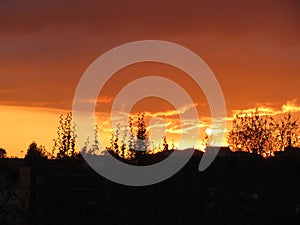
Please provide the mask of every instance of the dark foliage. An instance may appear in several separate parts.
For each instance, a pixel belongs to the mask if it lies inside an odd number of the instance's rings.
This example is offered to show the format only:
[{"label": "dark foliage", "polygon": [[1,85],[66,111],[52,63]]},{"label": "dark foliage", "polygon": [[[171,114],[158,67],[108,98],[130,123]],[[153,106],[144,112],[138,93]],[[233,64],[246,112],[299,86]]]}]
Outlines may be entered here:
[{"label": "dark foliage", "polygon": [[[76,152],[76,146],[75,148],[76,143],[75,126],[73,123],[72,117],[72,113],[66,113],[68,114],[64,117],[62,114],[59,118],[59,124],[57,132],[57,136],[58,135],[56,139],[53,139],[54,143],[54,145],[52,153],[52,158],[62,159],[75,158],[79,156],[79,152]],[[56,157],[55,155],[56,152]]]},{"label": "dark foliage", "polygon": [[1,148],[0,149],[0,158],[6,158],[7,153],[5,149]]},{"label": "dark foliage", "polygon": [[46,150],[45,147],[41,145],[39,146],[34,142],[32,142],[29,146],[29,147],[25,156],[25,160],[32,161],[46,160],[49,156],[49,154]]},{"label": "dark foliage", "polygon": [[248,113],[241,112],[233,116],[232,129],[228,133],[228,142],[231,148],[235,151],[246,151],[250,153],[260,154],[265,157],[273,156],[276,151],[283,151],[287,147],[295,147],[299,146],[300,142],[299,135],[300,137],[300,132],[299,128],[298,121],[293,118],[291,113],[286,114],[282,119],[276,120],[271,116],[260,112],[257,108],[256,110]]}]

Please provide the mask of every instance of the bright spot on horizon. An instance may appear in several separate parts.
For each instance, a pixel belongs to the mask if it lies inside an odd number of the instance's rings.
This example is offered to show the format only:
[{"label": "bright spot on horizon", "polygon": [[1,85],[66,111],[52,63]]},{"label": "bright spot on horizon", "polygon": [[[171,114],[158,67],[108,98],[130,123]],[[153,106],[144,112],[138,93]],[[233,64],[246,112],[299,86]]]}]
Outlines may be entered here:
[{"label": "bright spot on horizon", "polygon": [[212,129],[211,128],[207,128],[205,131],[205,133],[209,136],[213,135],[212,134]]}]

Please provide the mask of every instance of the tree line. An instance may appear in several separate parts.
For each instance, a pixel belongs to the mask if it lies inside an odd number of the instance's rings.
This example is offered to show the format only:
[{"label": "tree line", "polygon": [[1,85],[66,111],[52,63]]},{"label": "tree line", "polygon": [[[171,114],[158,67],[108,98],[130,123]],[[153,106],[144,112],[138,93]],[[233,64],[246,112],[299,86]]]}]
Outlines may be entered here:
[{"label": "tree line", "polygon": [[[258,154],[267,157],[273,156],[276,151],[282,151],[287,148],[300,147],[300,129],[298,121],[290,112],[277,119],[270,115],[264,114],[257,109],[250,112],[240,112],[234,115],[232,119],[232,127],[228,132],[227,141],[232,151],[245,151],[251,153]],[[145,113],[139,113],[135,119],[130,116],[128,120],[128,126],[122,129],[119,124],[116,129],[112,134],[110,141],[110,146],[106,147],[106,151],[110,153],[117,158],[129,160],[138,160],[145,155],[165,151],[177,149],[173,143],[169,144],[166,136],[162,136],[162,144],[155,147],[149,137],[149,131],[145,119]],[[66,116],[60,114],[59,121],[59,125],[57,128],[57,136],[53,141],[54,145],[51,154],[45,148],[45,147],[34,142],[29,145],[25,158],[30,160],[43,159],[74,159],[79,158],[84,154],[95,154],[99,153],[98,126],[95,126],[93,141],[91,144],[89,138],[87,138],[85,145],[80,152],[76,150],[76,126],[73,122],[71,113],[67,113]],[[207,147],[210,143],[210,137],[206,135],[201,142]],[[0,158],[5,158],[7,155],[6,149],[0,148]]]},{"label": "tree line", "polygon": [[[149,130],[146,123],[145,118],[145,113],[138,113],[138,114],[135,122],[132,116],[129,117],[128,122],[128,127],[122,130],[118,124],[116,131],[112,133],[110,141],[110,146],[105,149],[116,157],[130,160],[134,159],[138,160],[144,156],[148,154],[153,154],[158,152],[171,150],[175,150],[175,146],[173,142],[172,143],[171,148],[167,141],[167,137],[165,136],[162,137],[162,143],[155,147],[153,141],[150,140],[149,135]],[[123,134],[120,133],[123,132]]]}]

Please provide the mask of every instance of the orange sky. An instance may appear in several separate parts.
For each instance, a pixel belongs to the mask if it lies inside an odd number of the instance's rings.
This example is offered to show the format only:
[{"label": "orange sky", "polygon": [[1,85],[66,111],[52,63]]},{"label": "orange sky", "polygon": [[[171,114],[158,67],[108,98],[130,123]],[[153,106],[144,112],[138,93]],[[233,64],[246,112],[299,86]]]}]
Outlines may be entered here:
[{"label": "orange sky", "polygon": [[[19,3],[11,1],[0,1],[0,8],[0,123],[2,128],[0,132],[0,147],[6,148],[10,155],[19,155],[34,140],[51,150],[52,141],[55,137],[59,114],[71,110],[74,92],[81,76],[90,64],[103,53],[117,46],[128,42],[147,39],[156,39],[174,42],[189,48],[200,56],[212,70],[219,81],[223,91],[227,107],[227,116],[230,117],[234,111],[259,106],[269,107],[271,111],[285,111],[282,106],[289,104],[296,114],[300,111],[299,107],[300,67],[299,61],[300,57],[300,3],[296,0],[256,0],[249,2],[236,0],[168,1],[138,0],[118,1],[80,1],[72,1],[23,1]],[[209,109],[203,94],[183,73],[172,67],[156,63],[148,63],[141,65],[133,65],[118,72],[107,86],[100,97],[106,99],[98,110],[99,115],[106,115],[118,89],[134,78],[150,75],[160,75],[173,80],[186,89],[196,103],[200,119],[205,125],[209,124]],[[147,99],[136,106],[133,111],[165,112],[172,109],[166,104]],[[170,131],[176,128],[169,127]]]}]

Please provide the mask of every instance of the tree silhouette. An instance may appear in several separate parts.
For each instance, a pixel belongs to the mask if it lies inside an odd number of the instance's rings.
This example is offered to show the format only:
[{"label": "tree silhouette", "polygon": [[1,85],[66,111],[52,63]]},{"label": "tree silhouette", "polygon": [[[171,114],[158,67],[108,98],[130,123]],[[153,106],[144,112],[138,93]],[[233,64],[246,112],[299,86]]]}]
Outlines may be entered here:
[{"label": "tree silhouette", "polygon": [[[117,157],[129,159],[135,158],[139,161],[142,156],[148,153],[149,143],[149,133],[146,125],[145,118],[145,113],[139,113],[137,118],[136,127],[134,127],[134,122],[132,117],[129,117],[128,124],[129,129],[125,128],[123,138],[120,137],[121,128],[117,124],[117,128],[113,134],[112,132],[112,136],[110,140],[110,147],[107,148],[107,150]],[[129,130],[130,136],[127,135]]]},{"label": "tree silhouette", "polygon": [[111,143],[110,151],[114,153],[116,156],[120,156],[119,145],[118,131],[117,129],[116,133],[113,133],[110,141]]},{"label": "tree silhouette", "polygon": [[163,136],[163,151],[168,151],[169,149],[169,143],[168,145],[166,136]]},{"label": "tree silhouette", "polygon": [[[129,140],[127,142],[127,135],[128,131],[127,127],[124,131],[124,133],[123,138],[120,137],[121,127],[120,129],[120,124],[117,124],[117,128],[116,129],[114,133],[113,131],[110,141],[110,147],[107,148],[108,151],[112,153],[115,157],[125,159],[130,159],[134,158],[135,141],[135,137],[133,133],[134,132],[130,132]],[[130,131],[133,131],[133,120],[130,116],[129,119],[128,124]]]},{"label": "tree silhouette", "polygon": [[249,113],[244,113],[242,112],[235,115],[233,119],[232,128],[228,134],[228,142],[230,147],[234,150],[242,150],[247,152],[260,154],[264,156],[271,156],[276,151],[283,150],[286,148],[297,147],[299,144],[299,126],[297,120],[293,119],[293,118],[290,112],[288,114],[284,115],[283,119],[276,120],[271,116],[260,113],[257,108],[256,110]]},{"label": "tree silhouette", "polygon": [[7,153],[5,149],[1,148],[0,149],[0,158],[6,158]]},{"label": "tree silhouette", "polygon": [[127,130],[128,132],[127,127],[124,132],[124,135],[121,141],[121,145],[120,147],[121,153],[120,151],[121,157],[122,158],[130,157],[129,156],[130,151],[129,150],[127,154],[126,148],[127,149],[126,143],[127,133]]},{"label": "tree silhouette", "polygon": [[94,141],[92,146],[91,153],[93,155],[99,152],[100,149],[99,148],[98,132],[98,127],[96,124],[94,131]]},{"label": "tree silhouette", "polygon": [[202,147],[203,145],[205,149],[208,147],[211,141],[211,137],[207,134],[206,133],[204,137],[201,141]]},{"label": "tree silhouette", "polygon": [[84,146],[81,150],[81,153],[84,155],[90,154],[88,153],[91,151],[90,146],[90,141],[89,136],[88,136]]},{"label": "tree silhouette", "polygon": [[267,156],[271,155],[276,145],[276,139],[273,135],[276,129],[276,125],[274,121],[273,117],[260,113],[257,108],[256,110],[249,113],[244,113],[242,112],[235,115],[233,119],[232,128],[228,134],[228,142],[230,147],[234,150],[241,150],[262,155]]},{"label": "tree silhouette", "polygon": [[299,133],[299,129],[298,120],[293,118],[292,114],[289,111],[277,124],[277,129],[276,136],[278,144],[278,146],[280,150],[284,150],[286,148],[298,147],[299,145],[299,138],[300,134]]},{"label": "tree silhouette", "polygon": [[59,120],[59,124],[57,133],[58,137],[55,139],[53,139],[54,143],[52,154],[53,159],[54,157],[55,152],[57,152],[56,158],[58,159],[75,158],[79,155],[76,151],[75,144],[76,143],[75,126],[72,121],[72,113],[67,113],[65,117],[62,115],[60,115]]},{"label": "tree silhouette", "polygon": [[101,149],[99,149],[98,132],[98,126],[96,125],[94,129],[94,133],[93,136],[94,140],[92,144],[93,145],[91,145],[89,136],[88,136],[84,146],[81,150],[81,154],[88,155],[86,154],[91,155],[95,155],[100,152],[98,151]]},{"label": "tree silhouette", "polygon": [[49,155],[44,146],[40,145],[39,147],[35,142],[32,142],[29,146],[29,147],[25,156],[25,159],[30,161],[43,160],[48,159],[48,157]]},{"label": "tree silhouette", "polygon": [[133,158],[135,157],[135,148],[136,138],[134,134],[133,123],[133,119],[130,115],[128,120],[129,132],[129,137],[128,146],[129,144],[128,148],[129,152],[128,150],[129,155]]},{"label": "tree silhouette", "polygon": [[137,132],[136,139],[137,137],[135,150],[137,155],[142,155],[146,154],[149,146],[149,132],[148,132],[145,120],[145,113],[139,113],[138,115],[137,128]]}]

